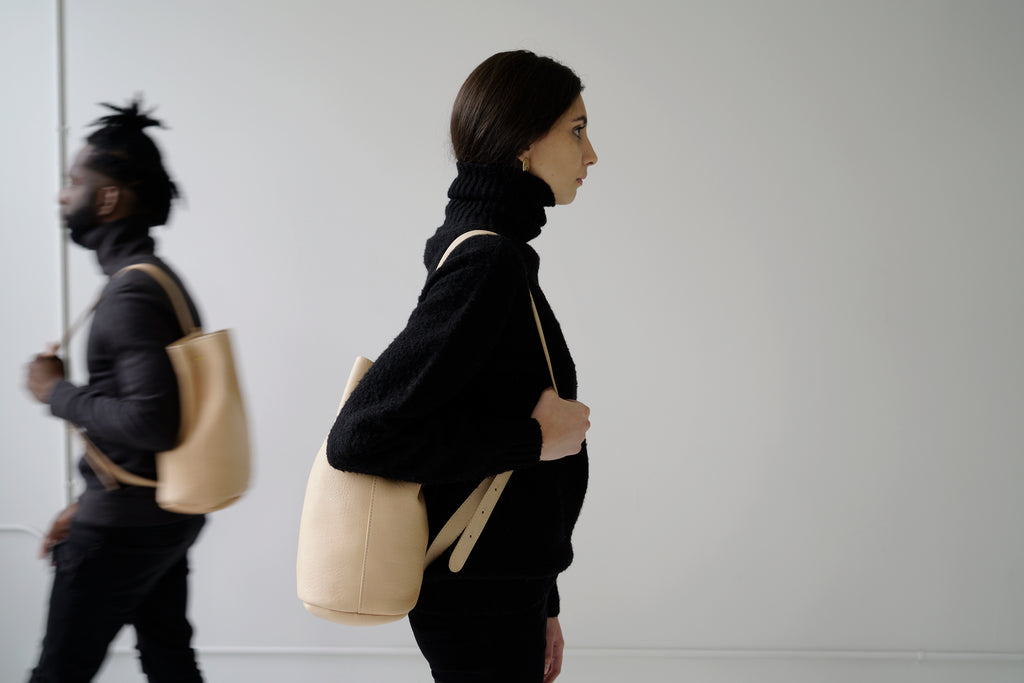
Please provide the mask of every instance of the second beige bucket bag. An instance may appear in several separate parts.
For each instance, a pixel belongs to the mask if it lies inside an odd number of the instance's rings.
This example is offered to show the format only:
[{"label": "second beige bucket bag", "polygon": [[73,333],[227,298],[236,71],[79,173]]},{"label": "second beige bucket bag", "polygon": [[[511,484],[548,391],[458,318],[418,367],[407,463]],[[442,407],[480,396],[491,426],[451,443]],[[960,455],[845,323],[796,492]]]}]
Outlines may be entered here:
[{"label": "second beige bucket bag", "polygon": [[[400,620],[417,604],[424,569],[458,539],[448,564],[452,572],[460,572],[511,475],[511,471],[485,478],[450,518],[428,549],[428,525],[426,508],[420,484],[337,470],[326,459],[326,437],[316,456],[308,480],[299,531],[297,561],[297,594],[308,611],[318,617],[344,625],[375,625]],[[345,388],[339,410],[373,362],[357,356]],[[460,235],[442,256],[438,268],[461,242],[476,235],[496,235],[491,231],[475,230]],[[554,385],[554,377],[540,321],[531,293],[534,317]]]}]

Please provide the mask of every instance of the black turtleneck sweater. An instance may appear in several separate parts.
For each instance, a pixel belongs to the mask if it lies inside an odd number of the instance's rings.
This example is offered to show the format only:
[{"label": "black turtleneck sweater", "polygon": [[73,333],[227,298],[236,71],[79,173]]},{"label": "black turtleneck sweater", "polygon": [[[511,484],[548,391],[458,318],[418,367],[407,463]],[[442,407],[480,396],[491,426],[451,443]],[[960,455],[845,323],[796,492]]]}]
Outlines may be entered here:
[{"label": "black turtleneck sweater", "polygon": [[[129,271],[113,278],[122,267],[138,263],[154,263],[168,272],[181,286],[180,280],[154,253],[154,243],[146,226],[130,218],[97,226],[83,234],[73,233],[73,240],[95,252],[104,273],[110,277],[93,317],[87,344],[88,385],[79,387],[64,379],[57,384],[50,398],[51,413],[85,429],[90,439],[114,462],[143,477],[156,478],[154,453],[174,448],[178,436],[180,407],[176,378],[165,347],[184,335],[167,294],[156,281],[141,271]],[[160,508],[155,504],[155,488],[124,486],[106,491],[83,457],[78,466],[87,484],[76,517],[81,522],[109,526],[136,526],[162,524],[183,518]],[[182,287],[197,322],[200,317],[186,289]]]},{"label": "black turtleneck sweater", "polygon": [[[465,568],[457,575],[447,569],[448,552],[428,568],[417,609],[452,613],[504,611],[548,588],[572,560],[571,534],[582,505],[589,471],[585,445],[582,453],[549,463],[539,461],[542,440],[539,423],[530,416],[543,390],[552,385],[530,307],[531,289],[542,321],[561,398],[576,399],[577,385],[575,367],[559,325],[538,283],[539,255],[528,245],[546,222],[544,207],[555,205],[550,188],[540,179],[515,169],[461,163],[450,191],[445,222],[425,244],[426,283],[404,330],[385,349],[345,404],[329,436],[327,456],[334,468],[423,483],[432,538],[482,478],[511,469],[515,470]],[[500,236],[475,236],[457,247],[439,270],[435,270],[444,251],[461,233],[483,227]],[[547,612],[554,617],[559,609],[557,590],[550,590]]]}]

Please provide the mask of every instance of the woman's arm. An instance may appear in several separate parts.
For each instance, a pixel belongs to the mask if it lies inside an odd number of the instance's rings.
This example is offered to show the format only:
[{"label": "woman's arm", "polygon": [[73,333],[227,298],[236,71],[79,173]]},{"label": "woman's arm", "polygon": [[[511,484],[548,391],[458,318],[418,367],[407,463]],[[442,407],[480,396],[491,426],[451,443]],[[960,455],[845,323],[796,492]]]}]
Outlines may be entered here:
[{"label": "woman's arm", "polygon": [[471,480],[538,462],[543,444],[541,426],[530,414],[484,415],[479,411],[465,390],[493,359],[494,351],[510,324],[531,326],[526,270],[515,247],[502,238],[477,236],[458,248],[440,270],[432,274],[405,328],[385,350],[349,398],[329,435],[327,456],[336,468],[425,483]]}]

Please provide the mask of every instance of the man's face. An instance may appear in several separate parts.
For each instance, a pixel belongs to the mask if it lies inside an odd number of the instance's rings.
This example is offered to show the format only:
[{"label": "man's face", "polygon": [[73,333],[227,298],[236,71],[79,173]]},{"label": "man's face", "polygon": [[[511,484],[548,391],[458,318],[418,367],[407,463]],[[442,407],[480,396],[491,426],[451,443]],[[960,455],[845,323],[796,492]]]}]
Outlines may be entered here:
[{"label": "man's face", "polygon": [[91,146],[87,145],[78,152],[68,172],[68,181],[59,194],[62,218],[65,226],[71,230],[73,235],[85,232],[97,226],[100,221],[97,212],[98,191],[105,177],[88,168],[85,164],[92,152]]}]

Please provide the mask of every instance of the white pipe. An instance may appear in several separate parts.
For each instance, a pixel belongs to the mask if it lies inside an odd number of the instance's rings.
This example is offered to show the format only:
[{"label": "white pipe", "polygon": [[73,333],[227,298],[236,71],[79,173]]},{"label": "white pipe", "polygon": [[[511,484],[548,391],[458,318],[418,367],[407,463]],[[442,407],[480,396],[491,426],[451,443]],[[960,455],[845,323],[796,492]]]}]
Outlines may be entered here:
[{"label": "white pipe", "polygon": [[45,536],[44,532],[36,528],[19,524],[0,524],[0,532],[20,532],[29,534],[41,539]]},{"label": "white pipe", "polygon": [[[874,650],[724,649],[650,648],[566,648],[567,656],[588,658],[693,659],[750,660],[807,660],[828,661],[832,660],[950,662],[1024,662],[1024,652],[972,652],[946,651]],[[411,647],[255,646],[199,646],[195,648],[201,655],[244,656],[281,656],[390,657],[419,656],[418,649]],[[134,648],[119,647],[114,650],[114,654],[135,654]]]}]

